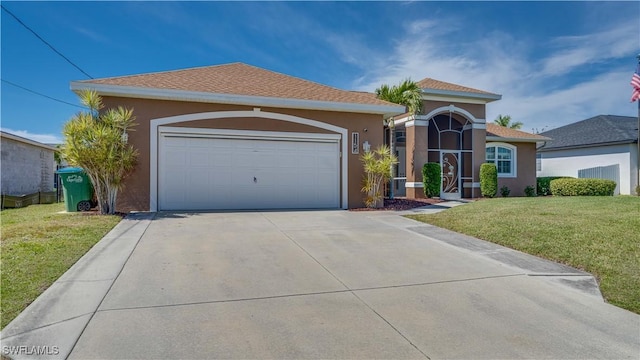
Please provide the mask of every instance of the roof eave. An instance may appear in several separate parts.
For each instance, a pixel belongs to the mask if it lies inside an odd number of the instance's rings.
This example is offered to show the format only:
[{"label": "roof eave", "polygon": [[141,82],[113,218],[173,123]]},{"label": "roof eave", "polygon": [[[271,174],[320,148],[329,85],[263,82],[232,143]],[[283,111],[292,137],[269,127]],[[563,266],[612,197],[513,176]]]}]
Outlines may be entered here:
[{"label": "roof eave", "polygon": [[533,143],[549,141],[552,139],[548,138],[514,138],[495,136],[488,136],[490,135],[486,136],[486,141],[492,141],[513,142],[526,142]]},{"label": "roof eave", "polygon": [[499,100],[502,98],[502,95],[497,94],[483,93],[479,93],[460,91],[445,90],[424,88],[421,92],[425,95],[433,95],[446,97],[463,98],[470,99],[481,100],[487,103]]},{"label": "roof eave", "polygon": [[166,100],[228,104],[300,109],[380,114],[387,116],[391,116],[404,113],[406,107],[397,105],[383,105],[310,100],[242,95],[202,92],[179,90],[100,84],[91,83],[82,81],[73,81],[70,86],[71,90],[77,93],[81,90],[93,90],[103,96],[126,97]]},{"label": "roof eave", "polygon": [[560,150],[564,150],[577,149],[594,147],[605,146],[620,145],[637,143],[637,140],[633,139],[611,142],[598,143],[586,144],[574,145],[558,147],[552,147],[548,148],[542,147],[536,151],[543,152],[553,151]]},{"label": "roof eave", "polygon": [[46,149],[54,152],[58,150],[58,149],[52,146],[33,140],[26,138],[10,133],[4,131],[0,131],[0,136],[9,139],[32,145],[38,147]]}]

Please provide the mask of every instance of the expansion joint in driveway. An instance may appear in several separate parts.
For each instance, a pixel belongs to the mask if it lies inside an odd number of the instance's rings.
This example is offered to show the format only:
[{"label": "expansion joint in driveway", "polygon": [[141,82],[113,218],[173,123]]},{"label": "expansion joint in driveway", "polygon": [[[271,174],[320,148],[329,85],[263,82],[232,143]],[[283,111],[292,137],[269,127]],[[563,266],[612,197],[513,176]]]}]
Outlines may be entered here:
[{"label": "expansion joint in driveway", "polygon": [[45,324],[46,325],[39,326],[23,331],[12,334],[10,336],[2,337],[3,342],[4,341],[38,330],[45,329],[49,327],[53,326],[79,318],[86,316],[93,313],[83,313],[78,315],[67,318],[57,321]]},{"label": "expansion joint in driveway", "polygon": [[354,297],[394,330],[397,333],[414,348],[423,355],[427,359],[431,358],[395,326],[387,319],[359,296],[357,295],[356,291],[373,290],[388,288],[398,288],[410,286],[414,286],[427,285],[437,283],[441,283],[467,281],[478,280],[490,278],[495,278],[515,276],[522,276],[525,274],[516,274],[495,276],[469,279],[463,279],[416,284],[410,284],[391,286],[366,288],[360,289],[352,289],[343,281],[326,267],[288,234],[280,228],[270,219],[262,214],[263,217],[273,225],[287,238],[326,271],[331,276],[337,281],[344,286],[346,290],[340,291],[333,291],[330,293],[346,292],[350,292]]},{"label": "expansion joint in driveway", "polygon": [[378,312],[374,309],[354,292],[352,290],[352,294],[363,304],[387,324],[403,338],[414,348],[419,352],[427,359],[431,359],[426,353],[415,344],[404,334],[395,326],[388,320]]},{"label": "expansion joint in driveway", "polygon": [[[99,310],[110,291],[132,256],[149,226],[148,224],[137,239],[133,247],[127,257],[118,271],[117,275],[113,279],[109,287],[100,300],[97,306],[95,311],[91,313],[89,318],[82,329],[79,335],[69,350],[68,354],[71,354],[90,323],[93,319],[95,315]],[[134,228],[138,224],[134,223],[126,229],[124,233],[125,233]],[[148,220],[152,220],[156,217],[154,212]]]},{"label": "expansion joint in driveway", "polygon": [[417,283],[360,288],[346,288],[343,290],[337,290],[314,292],[277,295],[257,297],[219,300],[214,300],[190,302],[156,305],[135,306],[129,307],[105,308],[96,312],[104,312],[128,310],[163,308],[202,305],[207,304],[228,303],[248,301],[254,301],[298,297],[332,294],[347,293],[353,293],[361,291],[377,290],[403,288],[409,287],[424,286],[439,284],[464,282],[503,278],[521,276],[526,276],[526,274],[510,274],[506,275],[501,275],[481,277],[447,280],[421,283]]}]

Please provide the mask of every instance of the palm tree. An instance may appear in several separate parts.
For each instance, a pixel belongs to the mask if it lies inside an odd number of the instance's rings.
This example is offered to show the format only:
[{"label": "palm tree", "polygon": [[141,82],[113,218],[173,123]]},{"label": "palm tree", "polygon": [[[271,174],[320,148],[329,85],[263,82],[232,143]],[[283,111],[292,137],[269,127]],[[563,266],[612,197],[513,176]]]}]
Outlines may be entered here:
[{"label": "palm tree", "polygon": [[422,91],[418,84],[408,79],[406,79],[399,84],[391,86],[384,84],[374,91],[379,99],[406,106],[409,113],[414,114],[418,114],[422,108]]},{"label": "palm tree", "polygon": [[71,165],[82,167],[90,179],[94,187],[101,214],[113,214],[115,210],[116,200],[118,192],[123,186],[123,179],[132,172],[136,164],[138,153],[132,146],[127,143],[128,133],[136,125],[134,121],[133,110],[120,107],[101,111],[104,107],[100,96],[94,91],[82,91],[80,95],[80,100],[90,111],[81,111],[65,124],[63,131],[65,142],[61,149],[61,155]]},{"label": "palm tree", "polygon": [[[391,86],[384,84],[374,91],[379,99],[402,105],[404,105],[409,113],[413,115],[417,114],[421,112],[423,102],[422,95],[422,90],[417,83],[408,79],[406,79],[399,84]],[[390,154],[395,154],[395,146],[394,142],[395,134],[393,121],[389,121],[389,127],[390,131],[389,148]],[[390,182],[389,186],[390,192],[390,197],[393,198],[393,187],[394,169],[392,164],[390,171]]]},{"label": "palm tree", "polygon": [[511,123],[511,116],[509,115],[504,115],[499,114],[497,118],[494,121],[494,123],[500,126],[509,128],[514,129],[521,129],[524,123],[520,122],[515,122]]}]

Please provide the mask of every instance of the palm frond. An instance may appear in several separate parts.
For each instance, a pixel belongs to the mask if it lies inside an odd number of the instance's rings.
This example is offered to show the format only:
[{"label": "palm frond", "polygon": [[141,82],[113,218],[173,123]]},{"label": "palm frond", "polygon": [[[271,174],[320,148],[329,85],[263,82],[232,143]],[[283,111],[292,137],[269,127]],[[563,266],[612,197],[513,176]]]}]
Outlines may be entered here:
[{"label": "palm frond", "polygon": [[409,79],[405,79],[397,85],[390,86],[386,84],[381,85],[380,87],[375,90],[376,94],[379,99],[405,106],[408,112],[415,114],[421,113],[423,100],[422,99],[422,91],[416,82],[414,82]]}]

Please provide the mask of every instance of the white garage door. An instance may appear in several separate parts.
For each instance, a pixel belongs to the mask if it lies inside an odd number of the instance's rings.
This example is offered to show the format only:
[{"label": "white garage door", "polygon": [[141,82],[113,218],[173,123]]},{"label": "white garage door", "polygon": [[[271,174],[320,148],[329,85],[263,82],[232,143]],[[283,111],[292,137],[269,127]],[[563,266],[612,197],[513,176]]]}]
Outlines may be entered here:
[{"label": "white garage door", "polygon": [[340,208],[340,181],[339,134],[315,134],[203,129],[160,128],[158,170],[158,187],[159,209],[167,210],[250,209]]}]

